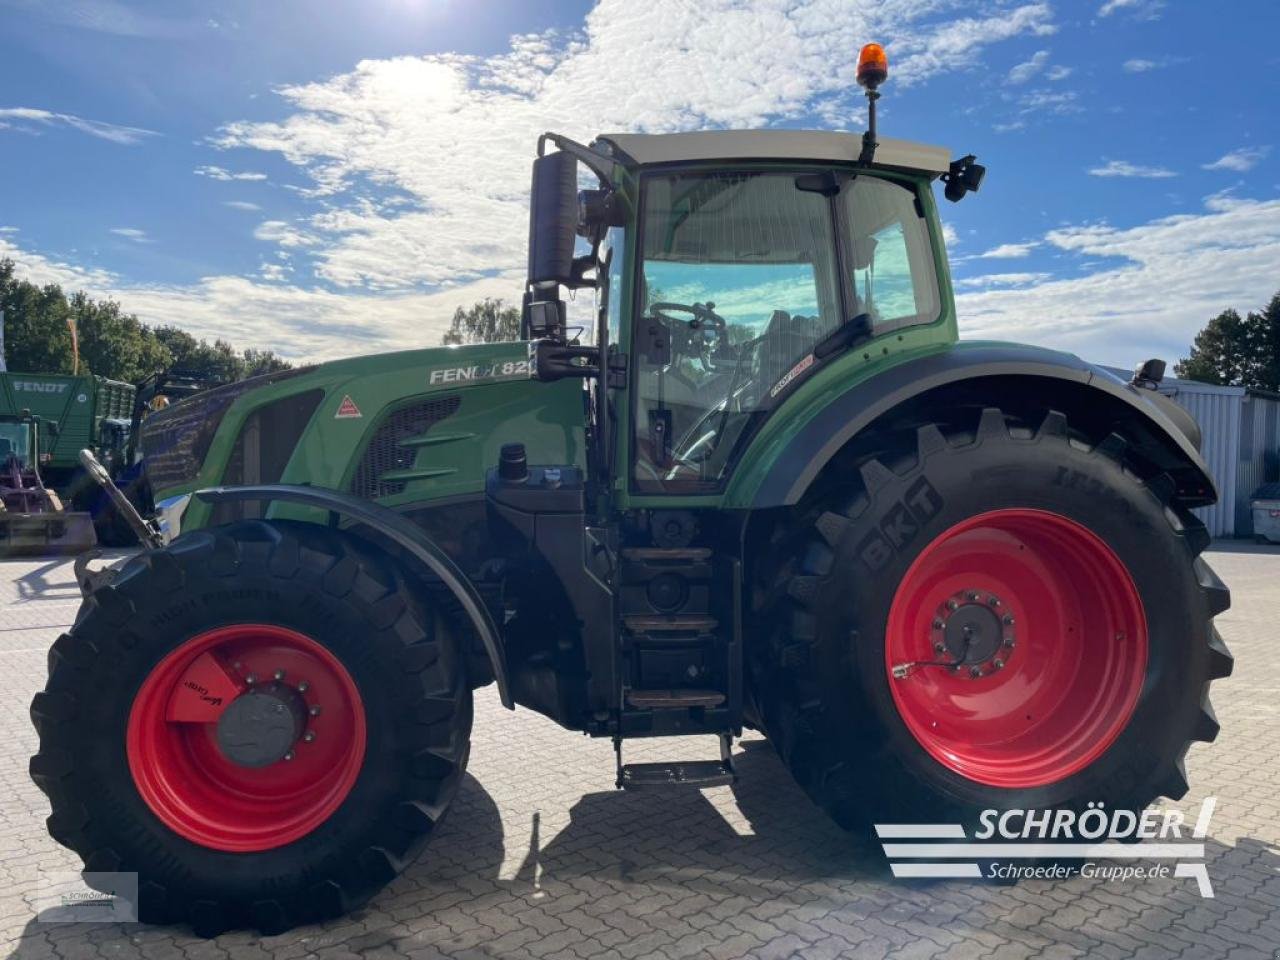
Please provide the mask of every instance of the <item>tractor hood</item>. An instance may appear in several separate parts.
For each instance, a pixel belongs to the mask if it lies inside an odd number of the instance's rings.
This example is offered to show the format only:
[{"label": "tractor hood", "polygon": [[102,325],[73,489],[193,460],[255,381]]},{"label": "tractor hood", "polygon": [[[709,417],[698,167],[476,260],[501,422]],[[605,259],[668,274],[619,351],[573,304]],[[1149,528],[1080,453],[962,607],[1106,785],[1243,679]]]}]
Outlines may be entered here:
[{"label": "tractor hood", "polygon": [[584,464],[584,409],[582,381],[533,382],[527,341],[442,347],[349,358],[228,385],[194,395],[145,420],[141,433],[145,468],[158,502],[207,486],[302,482],[346,492],[390,506],[483,493],[485,470],[496,464],[500,445],[517,440],[526,444],[532,462]]}]

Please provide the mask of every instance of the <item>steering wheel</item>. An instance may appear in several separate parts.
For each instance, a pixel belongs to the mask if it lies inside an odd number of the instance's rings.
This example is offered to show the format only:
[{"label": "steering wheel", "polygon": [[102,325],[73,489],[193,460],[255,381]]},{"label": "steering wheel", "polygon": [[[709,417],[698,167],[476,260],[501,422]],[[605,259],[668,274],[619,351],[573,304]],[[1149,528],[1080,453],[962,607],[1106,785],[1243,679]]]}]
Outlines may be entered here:
[{"label": "steering wheel", "polygon": [[[734,353],[729,340],[727,321],[714,310],[715,304],[709,301],[704,304],[684,304],[672,302],[655,302],[648,307],[650,314],[664,321],[667,325],[673,348],[688,356],[696,356],[707,370],[711,369],[710,361],[713,355],[730,356]],[[706,328],[715,331],[715,349],[711,350],[703,333]],[[686,321],[670,316],[671,312],[691,314],[691,319]],[[685,327],[684,331],[679,331],[680,326]]]}]

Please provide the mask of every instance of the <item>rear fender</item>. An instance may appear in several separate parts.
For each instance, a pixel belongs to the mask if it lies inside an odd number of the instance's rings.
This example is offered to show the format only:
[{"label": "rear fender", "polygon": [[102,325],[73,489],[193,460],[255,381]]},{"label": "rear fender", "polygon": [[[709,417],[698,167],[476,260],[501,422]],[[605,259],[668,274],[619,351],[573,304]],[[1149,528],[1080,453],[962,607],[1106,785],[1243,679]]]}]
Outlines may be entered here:
[{"label": "rear fender", "polygon": [[[1028,392],[1042,388],[1046,394],[1069,392],[1072,405],[1111,410],[1141,425],[1147,455],[1171,473],[1178,496],[1188,507],[1214,503],[1218,495],[1211,475],[1197,448],[1198,432],[1192,419],[1169,414],[1156,392],[1135,387],[1073,355],[1012,344],[964,344],[902,362],[839,393],[803,423],[788,430],[785,440],[762,456],[744,458],[746,469],[736,476],[728,499],[756,510],[795,504],[835,454],[863,431],[914,402],[928,404],[928,393],[979,379],[998,392],[1000,383],[1015,385],[1025,400]],[[785,407],[774,416],[786,417]],[[998,396],[987,399],[998,405]]]},{"label": "rear fender", "polygon": [[480,639],[491,665],[502,704],[514,710],[504,652],[498,629],[478,592],[455,562],[419,528],[406,522],[400,514],[388,508],[329,489],[282,484],[207,488],[196,491],[195,497],[206,502],[251,501],[286,502],[325,510],[333,517],[342,517],[368,526],[400,547],[424,569],[437,578],[451,591]]}]

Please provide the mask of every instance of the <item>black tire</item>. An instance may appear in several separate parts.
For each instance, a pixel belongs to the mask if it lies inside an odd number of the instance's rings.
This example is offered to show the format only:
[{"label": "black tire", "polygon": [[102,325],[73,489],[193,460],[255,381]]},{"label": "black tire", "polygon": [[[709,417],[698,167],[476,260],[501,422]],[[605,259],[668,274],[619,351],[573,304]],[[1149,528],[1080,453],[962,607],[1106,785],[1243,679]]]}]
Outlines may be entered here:
[{"label": "black tire", "polygon": [[[30,763],[31,776],[51,800],[50,834],[82,857],[87,872],[137,872],[140,886],[140,920],[156,923],[189,923],[200,935],[211,936],[225,929],[255,927],[267,934],[342,914],[365,902],[418,855],[458,788],[468,757],[473,702],[457,644],[391,564],[348,535],[307,524],[252,521],[181,536],[170,547],[133,558],[115,580],[85,601],[71,630],[56,641],[49,654],[49,682],[30,707],[41,747]],[[155,664],[186,639],[212,628],[237,623],[269,623],[304,633],[335,656],[359,689],[367,729],[364,758],[349,793],[327,821],[293,843],[258,852],[232,853],[193,843],[166,826],[142,798],[129,769],[125,730],[135,696]]]},{"label": "black tire", "polygon": [[[1126,443],[1116,434],[1091,444],[1070,435],[1065,417],[1053,411],[1029,426],[988,407],[975,426],[945,435],[936,424],[884,439],[881,456],[843,464],[850,476],[829,476],[797,514],[797,524],[774,535],[778,565],[765,575],[759,591],[770,632],[749,653],[755,709],[767,735],[804,790],[841,826],[860,831],[877,822],[972,822],[981,809],[1066,807],[1082,811],[1089,801],[1104,801],[1109,809],[1143,809],[1160,794],[1177,800],[1187,789],[1183,759],[1191,741],[1212,741],[1219,730],[1207,697],[1210,681],[1229,675],[1233,662],[1211,620],[1229,605],[1229,592],[1199,556],[1210,540],[1203,525],[1173,499],[1174,484],[1166,474],[1142,479],[1126,463]],[[1148,660],[1137,704],[1119,736],[1089,766],[1057,782],[1017,790],[988,785],[960,775],[932,758],[913,735],[895,707],[885,662],[886,622],[897,585],[924,547],[955,524],[986,511],[1022,507],[1064,515],[1101,537],[1127,567],[1141,598],[1149,630]],[[920,491],[924,481],[936,494],[898,530],[897,546],[882,535],[885,523]],[[881,545],[872,557],[865,551],[869,536]]]}]

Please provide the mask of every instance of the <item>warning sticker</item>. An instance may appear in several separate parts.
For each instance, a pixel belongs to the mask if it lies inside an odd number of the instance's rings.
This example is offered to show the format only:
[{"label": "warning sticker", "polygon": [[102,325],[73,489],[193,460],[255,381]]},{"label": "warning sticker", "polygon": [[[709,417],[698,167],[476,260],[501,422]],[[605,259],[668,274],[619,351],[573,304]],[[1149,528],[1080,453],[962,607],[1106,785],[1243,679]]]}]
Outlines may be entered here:
[{"label": "warning sticker", "polygon": [[349,394],[344,396],[335,414],[335,419],[346,419],[361,418],[363,415]]}]

